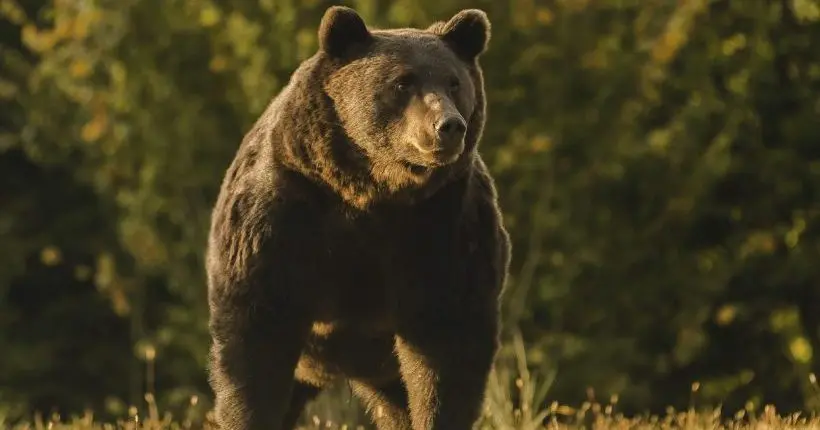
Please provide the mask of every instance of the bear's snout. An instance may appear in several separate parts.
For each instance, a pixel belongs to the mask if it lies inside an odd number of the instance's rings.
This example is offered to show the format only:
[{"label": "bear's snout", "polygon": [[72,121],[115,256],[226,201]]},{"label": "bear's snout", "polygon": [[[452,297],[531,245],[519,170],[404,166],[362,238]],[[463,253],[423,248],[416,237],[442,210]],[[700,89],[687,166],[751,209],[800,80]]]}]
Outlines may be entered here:
[{"label": "bear's snout", "polygon": [[415,162],[420,162],[429,167],[442,166],[449,164],[457,160],[465,148],[465,139],[467,128],[466,122],[458,112],[448,109],[443,112],[436,108],[440,112],[428,111],[426,117],[434,117],[426,120],[428,126],[421,129],[415,129],[410,140],[420,156]]},{"label": "bear's snout", "polygon": [[447,115],[436,123],[435,127],[439,141],[443,144],[441,145],[445,147],[454,146],[450,143],[458,143],[463,139],[466,131],[466,125],[464,121],[460,116],[452,115]]},{"label": "bear's snout", "polygon": [[464,148],[464,140],[467,128],[466,121],[458,114],[449,112],[442,115],[433,125],[435,140],[434,148],[431,155],[434,157],[434,164],[448,164],[458,159]]}]

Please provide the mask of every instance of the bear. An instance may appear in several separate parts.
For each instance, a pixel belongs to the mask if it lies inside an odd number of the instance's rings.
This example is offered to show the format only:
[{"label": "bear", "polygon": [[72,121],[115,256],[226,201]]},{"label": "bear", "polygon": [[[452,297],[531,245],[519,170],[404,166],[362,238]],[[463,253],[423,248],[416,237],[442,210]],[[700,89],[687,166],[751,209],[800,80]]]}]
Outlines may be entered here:
[{"label": "bear", "polygon": [[468,430],[479,419],[488,377],[500,343],[500,303],[510,263],[511,244],[499,207],[496,185],[477,149],[486,119],[484,77],[478,60],[487,48],[491,27],[485,11],[467,8],[426,28],[370,28],[354,9],[334,5],[325,11],[318,28],[318,50],[297,68],[242,139],[224,178],[213,208],[205,261],[208,291],[210,348],[207,374],[214,393],[214,421],[220,428],[232,430],[293,429],[306,403],[335,381],[346,381],[380,430]]}]

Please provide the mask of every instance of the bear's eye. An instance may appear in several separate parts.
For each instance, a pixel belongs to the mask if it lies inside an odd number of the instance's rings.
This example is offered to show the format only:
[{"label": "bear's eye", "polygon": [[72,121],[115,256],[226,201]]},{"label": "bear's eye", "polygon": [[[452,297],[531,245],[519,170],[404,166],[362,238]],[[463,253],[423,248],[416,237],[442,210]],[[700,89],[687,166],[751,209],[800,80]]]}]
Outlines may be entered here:
[{"label": "bear's eye", "polygon": [[395,89],[399,92],[406,92],[410,90],[415,83],[415,79],[413,75],[406,75],[399,78],[395,83]]},{"label": "bear's eye", "polygon": [[452,78],[449,83],[449,91],[453,93],[457,92],[460,88],[460,81],[456,78]]}]

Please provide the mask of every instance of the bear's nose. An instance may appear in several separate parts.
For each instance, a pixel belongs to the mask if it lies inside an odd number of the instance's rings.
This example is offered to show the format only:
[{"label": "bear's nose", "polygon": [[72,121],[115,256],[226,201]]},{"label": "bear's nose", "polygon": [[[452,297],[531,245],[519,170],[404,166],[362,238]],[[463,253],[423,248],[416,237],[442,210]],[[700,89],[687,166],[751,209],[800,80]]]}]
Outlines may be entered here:
[{"label": "bear's nose", "polygon": [[462,118],[455,116],[449,116],[439,121],[436,125],[436,130],[441,141],[459,140],[463,137],[466,131],[466,124]]}]

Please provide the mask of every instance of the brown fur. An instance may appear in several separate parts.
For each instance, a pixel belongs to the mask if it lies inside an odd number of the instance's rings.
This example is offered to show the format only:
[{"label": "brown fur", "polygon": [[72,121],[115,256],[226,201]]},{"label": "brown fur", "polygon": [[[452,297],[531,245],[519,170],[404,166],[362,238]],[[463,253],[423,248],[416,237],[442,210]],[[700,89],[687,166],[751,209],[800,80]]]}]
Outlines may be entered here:
[{"label": "brown fur", "polygon": [[[494,184],[477,150],[485,118],[484,82],[478,61],[490,34],[485,13],[471,9],[426,29],[369,30],[353,10],[336,6],[327,11],[319,30],[320,50],[301,65],[245,138],[227,172],[213,214],[207,257],[212,344],[210,371],[218,423],[225,429],[292,429],[305,403],[333,380],[346,377],[381,429],[467,430],[477,419],[490,366],[497,348],[498,301],[510,261],[509,240],[498,209]],[[446,138],[435,125],[447,116],[465,121],[464,140]],[[410,83],[402,86],[395,80],[407,78]]]}]

